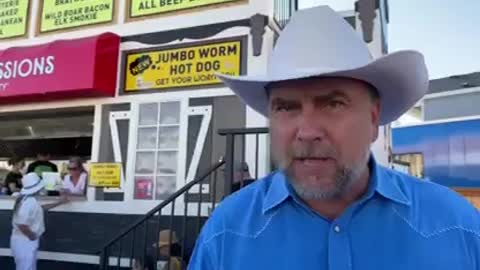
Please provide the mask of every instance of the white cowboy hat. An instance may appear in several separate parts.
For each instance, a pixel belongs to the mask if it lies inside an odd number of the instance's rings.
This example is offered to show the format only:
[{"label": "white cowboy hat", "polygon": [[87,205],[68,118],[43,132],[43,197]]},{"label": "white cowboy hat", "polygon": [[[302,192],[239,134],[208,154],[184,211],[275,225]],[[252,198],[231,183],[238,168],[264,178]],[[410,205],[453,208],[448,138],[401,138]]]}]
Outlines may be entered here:
[{"label": "white cowboy hat", "polygon": [[38,192],[44,188],[45,187],[45,183],[36,173],[32,172],[33,173],[29,173],[24,176],[23,175],[22,181],[23,187],[20,192],[21,195],[32,195]]},{"label": "white cowboy hat", "polygon": [[229,87],[249,106],[264,116],[268,115],[269,102],[266,87],[270,83],[274,82],[315,77],[343,77],[357,79],[368,83],[375,87],[381,99],[380,125],[387,124],[397,119],[417,102],[428,90],[428,73],[423,57],[419,52],[411,51],[401,51],[373,60],[368,48],[359,35],[340,15],[327,6],[321,6],[299,11],[292,16],[290,21],[281,33],[267,65],[267,71],[266,75],[248,76],[229,76],[220,74],[216,75]]}]

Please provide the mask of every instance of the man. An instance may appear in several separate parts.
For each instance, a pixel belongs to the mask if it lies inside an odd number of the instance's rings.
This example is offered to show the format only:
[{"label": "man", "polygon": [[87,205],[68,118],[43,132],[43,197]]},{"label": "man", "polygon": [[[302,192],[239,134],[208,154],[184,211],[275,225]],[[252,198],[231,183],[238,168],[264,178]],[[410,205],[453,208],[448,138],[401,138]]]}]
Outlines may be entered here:
[{"label": "man", "polygon": [[[42,151],[37,154],[37,160],[31,163],[27,168],[27,173],[35,172],[40,178],[44,177],[43,173],[47,172],[58,172],[58,168],[56,164],[52,163],[50,160],[51,157],[49,153],[45,151]],[[59,196],[60,194],[58,191],[54,190],[47,190],[46,193],[47,196]]]},{"label": "man", "polygon": [[238,269],[346,269],[370,270],[379,269],[399,270],[412,269],[453,269],[472,270],[480,268],[480,213],[465,200],[449,189],[430,182],[424,182],[378,165],[370,152],[370,145],[378,137],[378,126],[387,124],[399,117],[418,101],[428,89],[428,76],[422,55],[412,51],[398,52],[373,61],[365,45],[347,23],[328,7],[319,7],[298,12],[281,34],[268,66],[267,77],[235,77],[221,76],[225,83],[252,108],[269,117],[272,154],[280,170],[252,184],[224,200],[206,223],[198,240],[189,266],[191,270]]},{"label": "man", "polygon": [[50,154],[44,151],[37,153],[37,160],[33,162],[29,165],[27,169],[27,173],[34,172],[41,177],[44,172],[58,172],[58,168],[55,164],[50,161]]},{"label": "man", "polygon": [[232,185],[232,193],[237,191],[241,189],[254,182],[250,174],[248,164],[245,162],[237,162],[234,167],[234,177]]}]

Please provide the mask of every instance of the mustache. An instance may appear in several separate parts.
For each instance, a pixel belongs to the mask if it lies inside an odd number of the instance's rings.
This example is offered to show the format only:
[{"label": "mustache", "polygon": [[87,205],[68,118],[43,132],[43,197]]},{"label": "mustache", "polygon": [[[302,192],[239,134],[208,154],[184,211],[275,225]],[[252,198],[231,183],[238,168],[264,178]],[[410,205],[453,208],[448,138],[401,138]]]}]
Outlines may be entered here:
[{"label": "mustache", "polygon": [[309,142],[295,142],[290,148],[288,152],[288,156],[293,159],[305,159],[310,158],[315,159],[313,158],[323,159],[328,158],[333,159],[337,159],[338,153],[334,147],[321,143],[311,141]]}]

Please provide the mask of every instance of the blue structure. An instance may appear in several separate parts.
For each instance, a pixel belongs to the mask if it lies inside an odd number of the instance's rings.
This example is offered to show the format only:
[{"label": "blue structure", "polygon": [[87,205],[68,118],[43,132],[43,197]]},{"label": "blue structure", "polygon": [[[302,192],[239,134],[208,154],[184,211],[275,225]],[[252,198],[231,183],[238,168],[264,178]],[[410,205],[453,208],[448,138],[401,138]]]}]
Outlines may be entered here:
[{"label": "blue structure", "polygon": [[437,123],[430,123],[414,126],[393,128],[392,135],[393,154],[398,157],[404,156],[410,154],[418,154],[423,156],[423,177],[440,184],[454,188],[455,187],[467,188],[471,187],[480,188],[480,119],[473,120],[453,121]]}]

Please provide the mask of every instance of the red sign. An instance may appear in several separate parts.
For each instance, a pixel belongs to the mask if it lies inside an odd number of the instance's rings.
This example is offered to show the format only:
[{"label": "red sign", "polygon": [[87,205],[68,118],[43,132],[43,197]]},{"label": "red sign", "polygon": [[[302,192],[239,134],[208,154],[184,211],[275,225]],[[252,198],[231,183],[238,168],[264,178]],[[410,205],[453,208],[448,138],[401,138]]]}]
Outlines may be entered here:
[{"label": "red sign", "polygon": [[112,33],[105,33],[98,36],[72,40],[60,40],[41,45],[28,47],[13,47],[0,52],[0,103],[31,102],[46,100],[82,97],[115,96],[115,92],[117,72],[117,64],[119,52],[120,38]]},{"label": "red sign", "polygon": [[135,182],[135,191],[134,198],[137,199],[152,199],[153,197],[153,179],[146,177],[148,178],[142,178],[136,177]]}]

